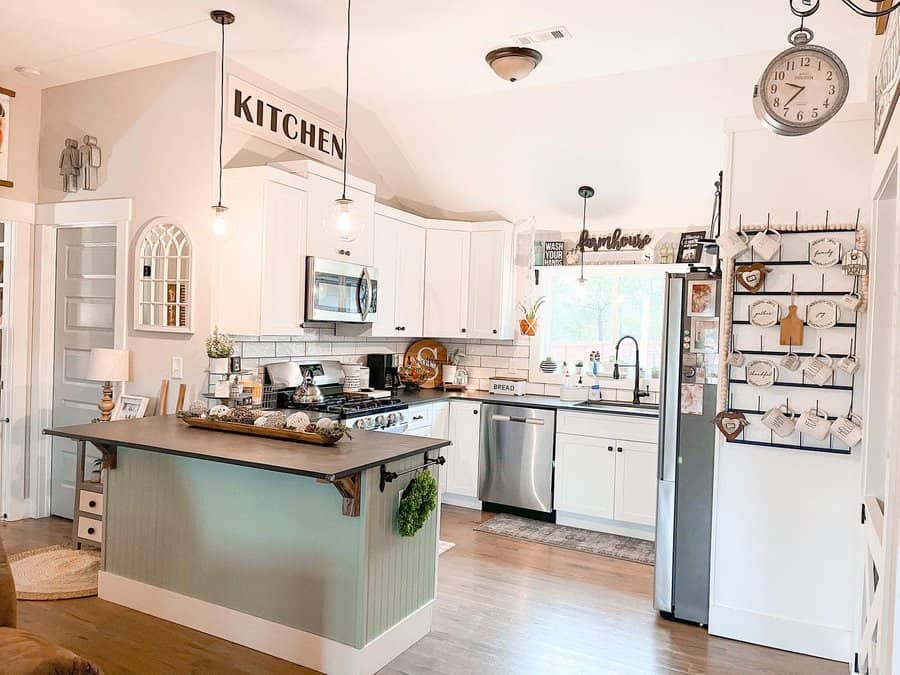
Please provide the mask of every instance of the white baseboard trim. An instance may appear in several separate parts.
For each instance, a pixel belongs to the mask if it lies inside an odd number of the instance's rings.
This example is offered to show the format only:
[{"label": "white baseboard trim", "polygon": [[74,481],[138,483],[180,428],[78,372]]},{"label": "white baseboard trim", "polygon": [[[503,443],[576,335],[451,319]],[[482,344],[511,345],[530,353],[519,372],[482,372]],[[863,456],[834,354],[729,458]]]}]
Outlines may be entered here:
[{"label": "white baseboard trim", "polygon": [[452,493],[444,493],[441,497],[441,503],[466,508],[478,510],[482,510],[482,502],[476,498]]},{"label": "white baseboard trim", "polygon": [[589,530],[636,538],[651,541],[655,541],[655,527],[641,524],[636,524],[560,511],[557,511],[557,524]]},{"label": "white baseboard trim", "polygon": [[101,571],[99,575],[99,598],[257,650],[324,673],[339,675],[369,675],[378,671],[431,631],[433,600],[360,649],[294,628],[181,594]]},{"label": "white baseboard trim", "polygon": [[718,636],[809,655],[841,662],[849,663],[851,653],[850,642],[851,633],[849,629],[845,629],[815,624],[723,606],[710,605],[708,633]]}]

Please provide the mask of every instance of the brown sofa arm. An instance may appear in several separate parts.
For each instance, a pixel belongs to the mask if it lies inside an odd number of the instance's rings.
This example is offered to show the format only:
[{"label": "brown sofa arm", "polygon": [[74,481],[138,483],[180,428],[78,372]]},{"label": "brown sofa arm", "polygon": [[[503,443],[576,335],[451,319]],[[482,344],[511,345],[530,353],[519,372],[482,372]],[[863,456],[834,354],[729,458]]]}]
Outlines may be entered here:
[{"label": "brown sofa arm", "polygon": [[0,627],[6,627],[15,628],[17,624],[17,607],[16,592],[12,572],[3,544],[2,539],[0,539]]}]

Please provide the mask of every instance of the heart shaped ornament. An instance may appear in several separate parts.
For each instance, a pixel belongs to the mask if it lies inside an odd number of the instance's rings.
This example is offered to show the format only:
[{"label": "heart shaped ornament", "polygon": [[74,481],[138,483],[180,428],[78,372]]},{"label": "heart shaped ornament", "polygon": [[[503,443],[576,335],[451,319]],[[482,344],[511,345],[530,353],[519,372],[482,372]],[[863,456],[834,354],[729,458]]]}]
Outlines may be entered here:
[{"label": "heart shaped ornament", "polygon": [[759,291],[762,287],[768,270],[764,263],[758,263],[739,265],[735,271],[736,277],[738,281],[747,291],[755,293]]},{"label": "heart shaped ornament", "polygon": [[746,426],[750,425],[743,412],[736,412],[722,411],[715,416],[715,423],[718,429],[728,441],[733,441],[740,435]]}]

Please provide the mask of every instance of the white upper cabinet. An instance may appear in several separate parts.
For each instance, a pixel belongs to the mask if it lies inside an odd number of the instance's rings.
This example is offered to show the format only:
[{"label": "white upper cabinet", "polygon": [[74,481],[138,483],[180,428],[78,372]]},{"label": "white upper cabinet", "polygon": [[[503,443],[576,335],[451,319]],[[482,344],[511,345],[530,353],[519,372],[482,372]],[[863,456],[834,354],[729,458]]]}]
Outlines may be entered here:
[{"label": "white upper cabinet", "polygon": [[[505,339],[513,337],[511,315],[513,271],[512,248],[512,227],[503,222],[500,229],[485,230],[477,229],[471,232],[470,246],[467,338]],[[485,227],[479,224],[475,227]]]},{"label": "white upper cabinet", "polygon": [[467,337],[470,232],[456,230],[428,229],[426,237],[424,319],[424,335],[443,338]]},{"label": "white upper cabinet", "polygon": [[426,235],[425,230],[414,222],[417,217],[378,205],[374,221],[374,263],[378,276],[378,298],[377,317],[372,327],[371,335],[377,337],[419,337],[423,335],[423,307]]},{"label": "white upper cabinet", "polygon": [[224,173],[226,201],[229,207],[227,215],[228,231],[217,243],[218,252],[215,273],[216,323],[222,332],[245,335],[281,335],[302,333],[305,295],[305,267],[302,263],[306,256],[308,194],[305,179],[271,167],[227,169]]},{"label": "white upper cabinet", "polygon": [[[342,196],[342,187],[339,171],[337,181],[331,177],[332,168],[316,165],[317,170],[328,175],[308,173],[309,195],[307,255],[333,260],[350,262],[370,266],[374,265],[373,244],[373,226],[375,202],[374,185],[355,179],[349,181],[346,196],[354,201],[354,213],[356,236],[353,241],[342,240],[331,226],[329,217],[334,201]],[[366,187],[355,187],[363,183]]]}]

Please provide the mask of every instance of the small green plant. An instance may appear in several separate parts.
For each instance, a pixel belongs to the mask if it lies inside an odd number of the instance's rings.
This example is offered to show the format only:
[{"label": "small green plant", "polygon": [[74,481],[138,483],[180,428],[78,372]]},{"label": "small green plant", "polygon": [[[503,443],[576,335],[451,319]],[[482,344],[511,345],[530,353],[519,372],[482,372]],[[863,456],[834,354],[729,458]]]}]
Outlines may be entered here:
[{"label": "small green plant", "polygon": [[408,537],[415,535],[427,521],[436,507],[438,494],[437,483],[430,471],[426,470],[413,479],[407,486],[402,495],[397,516],[398,529],[401,536]]},{"label": "small green plant", "polygon": [[220,333],[216,327],[211,335],[207,338],[205,342],[208,358],[227,358],[231,356],[234,348],[234,340]]},{"label": "small green plant", "polygon": [[523,314],[524,318],[529,321],[534,321],[537,317],[537,315],[541,307],[545,303],[546,297],[542,296],[529,305],[522,302],[518,304],[519,309]]}]

